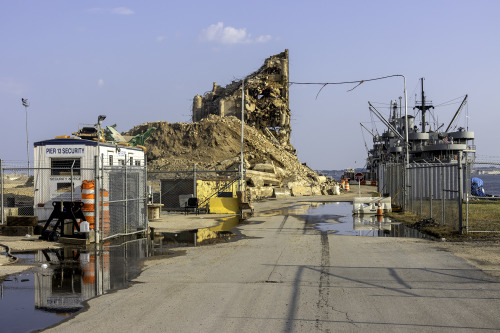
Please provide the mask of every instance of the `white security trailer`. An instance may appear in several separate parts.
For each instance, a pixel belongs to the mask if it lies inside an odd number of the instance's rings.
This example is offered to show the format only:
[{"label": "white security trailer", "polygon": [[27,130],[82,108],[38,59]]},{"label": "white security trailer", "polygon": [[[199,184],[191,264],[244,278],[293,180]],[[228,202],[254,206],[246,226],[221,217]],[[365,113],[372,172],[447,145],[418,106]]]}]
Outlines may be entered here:
[{"label": "white security trailer", "polygon": [[[47,220],[53,210],[52,201],[62,201],[81,200],[81,190],[82,180],[95,180],[95,160],[99,155],[99,167],[106,167],[113,166],[120,167],[139,166],[144,167],[145,155],[143,148],[119,145],[76,138],[55,138],[34,143],[34,187],[35,191],[34,200],[34,214],[41,220]],[[103,189],[107,189],[110,184],[102,184]]]}]

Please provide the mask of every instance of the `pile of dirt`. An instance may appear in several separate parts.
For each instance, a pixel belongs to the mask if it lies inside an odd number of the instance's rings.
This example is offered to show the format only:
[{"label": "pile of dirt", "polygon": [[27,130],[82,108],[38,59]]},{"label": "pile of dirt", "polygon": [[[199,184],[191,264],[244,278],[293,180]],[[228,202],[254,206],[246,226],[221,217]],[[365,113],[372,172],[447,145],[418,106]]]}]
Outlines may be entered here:
[{"label": "pile of dirt", "polygon": [[[238,165],[241,151],[241,121],[235,117],[222,117],[215,115],[211,115],[198,122],[188,123],[151,122],[135,126],[125,135],[133,135],[144,133],[149,127],[157,127],[156,131],[149,137],[145,144],[147,149],[148,169],[162,171],[192,170],[194,163],[199,170],[223,170],[233,168]],[[313,185],[324,181],[312,169],[301,163],[295,155],[277,142],[272,140],[260,131],[253,127],[244,125],[244,156],[247,169],[251,169],[258,164],[269,164],[273,165],[283,184],[291,182],[299,183],[303,185]]]}]

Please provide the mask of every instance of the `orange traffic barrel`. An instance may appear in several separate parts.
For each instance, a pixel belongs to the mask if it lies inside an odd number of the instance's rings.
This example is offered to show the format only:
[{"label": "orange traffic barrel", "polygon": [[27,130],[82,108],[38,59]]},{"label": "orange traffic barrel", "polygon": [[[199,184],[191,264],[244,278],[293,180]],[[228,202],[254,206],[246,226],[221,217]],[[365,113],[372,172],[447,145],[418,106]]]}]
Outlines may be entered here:
[{"label": "orange traffic barrel", "polygon": [[345,191],[350,191],[349,180],[346,180],[345,185]]},{"label": "orange traffic barrel", "polygon": [[83,279],[83,283],[86,284],[91,284],[95,283],[95,256],[92,254],[85,253],[81,253],[80,256],[80,262],[82,270]]},{"label": "orange traffic barrel", "polygon": [[379,200],[376,214],[378,216],[382,216],[383,214],[382,207],[380,202]]},{"label": "orange traffic barrel", "polygon": [[[101,198],[100,205],[102,208],[102,213],[100,221],[102,223],[101,227],[103,232],[103,237],[109,236],[110,232],[110,221],[109,200],[109,192],[106,190],[101,190]],[[100,209],[99,214],[101,214],[101,210]]]},{"label": "orange traffic barrel", "polygon": [[81,189],[83,190],[81,195],[84,206],[82,207],[82,211],[85,218],[89,224],[90,229],[94,230],[95,220],[95,182],[92,180],[83,180]]}]

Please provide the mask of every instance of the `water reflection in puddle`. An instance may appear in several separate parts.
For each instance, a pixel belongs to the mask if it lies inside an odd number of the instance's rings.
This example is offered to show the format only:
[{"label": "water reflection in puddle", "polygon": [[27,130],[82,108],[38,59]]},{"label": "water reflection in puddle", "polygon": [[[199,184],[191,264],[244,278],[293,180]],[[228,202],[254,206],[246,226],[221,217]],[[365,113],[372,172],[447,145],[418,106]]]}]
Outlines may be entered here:
[{"label": "water reflection in puddle", "polygon": [[239,216],[224,217],[218,226],[179,233],[163,233],[155,234],[150,238],[135,239],[124,243],[114,242],[106,242],[101,246],[87,249],[68,247],[57,249],[17,253],[11,253],[19,259],[16,265],[34,266],[30,270],[9,276],[0,281],[0,307],[2,331],[15,332],[26,332],[45,328],[58,323],[84,308],[84,302],[94,297],[127,287],[141,272],[143,259],[153,256],[176,256],[182,252],[174,249],[185,246],[195,246],[233,240],[237,236],[230,230],[243,221]]},{"label": "water reflection in puddle", "polygon": [[244,219],[238,215],[232,216],[221,218],[218,225],[214,227],[191,230],[173,233],[165,232],[155,233],[152,238],[153,238],[155,246],[155,254],[170,248],[205,245],[210,244],[230,241],[236,238],[237,236],[232,229],[244,221]]},{"label": "water reflection in puddle", "polygon": [[64,248],[12,254],[20,259],[16,265],[35,265],[30,270],[6,277],[1,283],[0,312],[2,316],[2,329],[11,332],[26,332],[51,326],[70,316],[84,307],[84,301],[111,291],[127,287],[133,279],[137,277],[141,270],[141,261],[152,253],[147,239],[140,239],[120,244],[105,243],[99,248],[83,249],[66,247]]},{"label": "water reflection in puddle", "polygon": [[352,203],[348,202],[343,202],[323,203],[313,202],[311,203],[305,203],[289,207],[285,209],[267,211],[260,214],[261,216],[284,215],[290,215],[302,220],[307,224],[311,225],[316,229],[325,232],[341,235],[365,236],[380,237],[398,237],[427,238],[427,236],[400,223],[394,222],[388,217],[369,215],[352,216]]}]

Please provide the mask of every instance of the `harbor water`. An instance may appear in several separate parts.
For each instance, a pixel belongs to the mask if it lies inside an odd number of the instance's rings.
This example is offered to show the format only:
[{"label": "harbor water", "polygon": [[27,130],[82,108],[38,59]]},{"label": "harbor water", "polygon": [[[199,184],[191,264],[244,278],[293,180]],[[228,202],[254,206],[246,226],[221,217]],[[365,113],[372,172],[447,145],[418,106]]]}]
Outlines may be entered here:
[{"label": "harbor water", "polygon": [[484,183],[484,190],[486,194],[496,196],[500,196],[500,175],[483,174],[481,175],[472,175],[472,177],[476,177],[482,179]]}]

